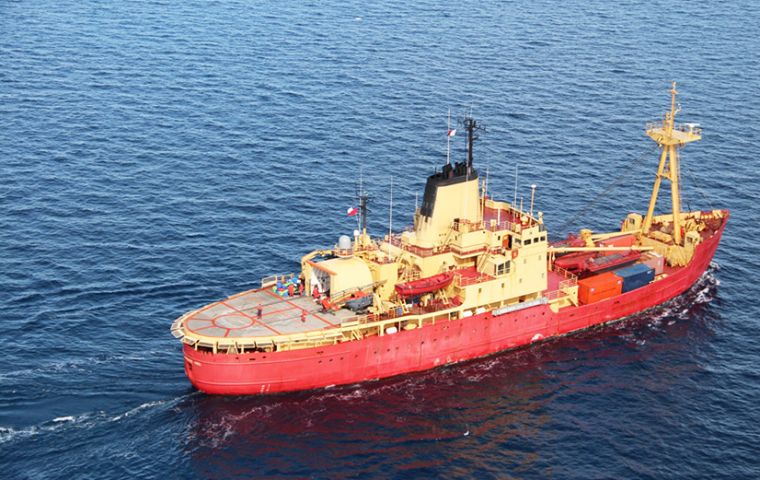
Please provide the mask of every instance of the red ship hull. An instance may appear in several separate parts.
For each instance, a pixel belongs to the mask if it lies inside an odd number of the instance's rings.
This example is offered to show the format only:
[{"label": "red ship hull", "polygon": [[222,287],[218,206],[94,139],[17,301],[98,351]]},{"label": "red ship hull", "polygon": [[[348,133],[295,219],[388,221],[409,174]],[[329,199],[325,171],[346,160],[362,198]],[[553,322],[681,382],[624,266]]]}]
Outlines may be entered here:
[{"label": "red ship hull", "polygon": [[458,320],[437,323],[423,328],[322,347],[270,353],[230,354],[199,351],[184,345],[185,372],[196,388],[211,394],[260,394],[311,389],[343,384],[349,384],[434,368],[438,366],[484,356],[611,322],[664,303],[688,290],[705,271],[714,255],[727,220],[728,212],[719,231],[698,245],[690,264],[675,271],[667,277],[635,290],[593,304],[566,308],[554,313],[546,304],[500,315],[487,312]]}]

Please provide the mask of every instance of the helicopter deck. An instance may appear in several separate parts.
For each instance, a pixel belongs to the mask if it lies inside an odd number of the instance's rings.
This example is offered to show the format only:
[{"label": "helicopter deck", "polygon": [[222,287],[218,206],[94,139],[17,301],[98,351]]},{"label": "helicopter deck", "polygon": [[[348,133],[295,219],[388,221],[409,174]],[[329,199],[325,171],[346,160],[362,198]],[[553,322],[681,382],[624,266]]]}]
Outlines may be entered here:
[{"label": "helicopter deck", "polygon": [[346,309],[326,312],[309,296],[280,297],[267,289],[260,289],[247,291],[208,305],[194,312],[184,319],[184,328],[190,333],[208,337],[229,338],[268,337],[334,328],[356,314]]}]

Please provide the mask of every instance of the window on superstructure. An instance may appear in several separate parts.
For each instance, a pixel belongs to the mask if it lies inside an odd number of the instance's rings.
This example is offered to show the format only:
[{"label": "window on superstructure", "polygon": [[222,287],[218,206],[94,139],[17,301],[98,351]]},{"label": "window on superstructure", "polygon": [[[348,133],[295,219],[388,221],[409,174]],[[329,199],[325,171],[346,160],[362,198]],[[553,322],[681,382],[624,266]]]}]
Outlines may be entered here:
[{"label": "window on superstructure", "polygon": [[496,265],[496,274],[499,275],[504,275],[509,273],[510,271],[510,261],[509,261]]},{"label": "window on superstructure", "polygon": [[524,243],[525,246],[527,246],[531,244],[532,243],[532,239],[526,239]]}]

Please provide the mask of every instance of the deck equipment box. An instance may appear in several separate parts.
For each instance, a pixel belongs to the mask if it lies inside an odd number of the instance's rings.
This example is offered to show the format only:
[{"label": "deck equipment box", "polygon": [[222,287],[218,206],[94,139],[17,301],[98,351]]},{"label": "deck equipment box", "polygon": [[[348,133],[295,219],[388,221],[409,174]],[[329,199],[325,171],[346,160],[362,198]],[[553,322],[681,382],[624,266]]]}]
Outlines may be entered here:
[{"label": "deck equipment box", "polygon": [[641,256],[641,263],[642,263],[655,270],[655,276],[662,274],[664,270],[664,256],[661,255],[655,252],[648,252]]},{"label": "deck equipment box", "polygon": [[623,282],[621,278],[611,272],[606,272],[600,274],[588,277],[578,281],[578,299],[581,304],[587,304],[597,302],[612,297],[621,293],[622,286]]},{"label": "deck equipment box", "polygon": [[628,292],[646,285],[653,281],[655,273],[654,269],[642,263],[640,263],[614,271],[614,274],[621,278],[623,282],[622,287],[622,293]]}]

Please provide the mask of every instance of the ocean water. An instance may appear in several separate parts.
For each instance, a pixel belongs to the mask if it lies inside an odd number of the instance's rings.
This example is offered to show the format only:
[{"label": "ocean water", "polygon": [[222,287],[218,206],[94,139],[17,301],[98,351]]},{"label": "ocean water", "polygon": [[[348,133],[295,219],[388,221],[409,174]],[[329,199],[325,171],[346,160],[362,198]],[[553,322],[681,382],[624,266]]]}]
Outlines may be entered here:
[{"label": "ocean water", "polygon": [[[6,1],[0,4],[0,301],[0,477],[11,479],[84,478],[760,478],[760,361],[757,223],[760,62],[760,7],[757,2],[584,1],[420,2],[78,2]],[[701,123],[705,138],[683,150],[684,200],[688,208],[730,208],[733,214],[711,269],[692,290],[671,303],[618,324],[522,350],[424,373],[326,390],[256,398],[215,398],[195,392],[184,376],[180,346],[168,331],[172,320],[189,309],[257,285],[262,276],[296,269],[301,255],[355,228],[346,215],[360,174],[372,196],[370,228],[377,236],[387,231],[389,186],[393,178],[394,229],[408,224],[426,175],[445,160],[447,109],[457,118],[469,110],[487,127],[476,146],[476,165],[488,174],[491,194],[511,200],[516,164],[520,197],[528,198],[530,184],[537,184],[536,204],[555,239],[584,226],[599,230],[615,228],[629,211],[645,209],[658,155],[642,126],[667,111],[672,80],[679,81],[680,120]],[[461,160],[465,144],[459,135],[452,145],[453,158]]]}]

